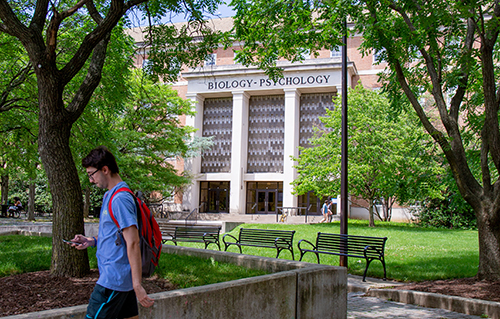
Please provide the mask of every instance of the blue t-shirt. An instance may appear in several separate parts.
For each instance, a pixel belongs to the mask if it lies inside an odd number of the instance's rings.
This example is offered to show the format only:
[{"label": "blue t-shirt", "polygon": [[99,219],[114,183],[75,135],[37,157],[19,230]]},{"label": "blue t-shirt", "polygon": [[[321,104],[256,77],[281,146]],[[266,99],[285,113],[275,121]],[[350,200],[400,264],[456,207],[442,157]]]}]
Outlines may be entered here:
[{"label": "blue t-shirt", "polygon": [[[100,274],[97,284],[109,289],[123,292],[133,290],[132,276],[125,243],[122,235],[118,233],[118,229],[111,217],[108,211],[109,201],[111,197],[119,188],[128,187],[125,182],[120,182],[111,190],[105,193],[101,210],[98,235],[97,256],[99,272]],[[122,229],[135,225],[137,228],[137,214],[134,199],[130,193],[123,191],[114,196],[112,203],[112,211],[115,218]]]},{"label": "blue t-shirt", "polygon": [[322,208],[322,214],[327,214],[328,210],[328,206],[325,202]]}]

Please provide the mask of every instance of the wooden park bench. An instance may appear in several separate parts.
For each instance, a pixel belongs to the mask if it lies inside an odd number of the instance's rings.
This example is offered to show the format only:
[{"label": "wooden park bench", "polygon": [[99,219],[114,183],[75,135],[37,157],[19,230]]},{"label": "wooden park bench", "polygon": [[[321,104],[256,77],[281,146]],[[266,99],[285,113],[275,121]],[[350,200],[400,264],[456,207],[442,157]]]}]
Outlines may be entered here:
[{"label": "wooden park bench", "polygon": [[[306,252],[312,252],[316,254],[318,265],[320,262],[319,253],[360,258],[364,258],[366,261],[366,267],[363,276],[363,281],[365,281],[367,270],[372,260],[380,260],[383,266],[384,272],[384,280],[386,280],[386,269],[384,255],[384,249],[387,238],[350,235],[345,235],[318,232],[315,245],[304,239],[303,239],[298,242],[298,247],[301,253],[300,260],[301,260]],[[302,248],[306,242],[312,248]]]},{"label": "wooden park bench", "polygon": [[[293,237],[296,231],[278,230],[257,229],[241,228],[239,233],[238,238],[226,233],[223,237],[223,241],[225,246],[225,252],[231,244],[238,246],[241,254],[242,252],[241,246],[248,246],[268,248],[274,248],[278,251],[276,257],[277,259],[281,251],[285,249],[290,251],[294,260],[293,245]],[[231,237],[234,241],[226,241]]]},{"label": "wooden park bench", "polygon": [[169,241],[173,241],[176,246],[178,242],[199,242],[205,244],[205,250],[210,244],[214,244],[218,246],[219,250],[221,250],[219,238],[220,234],[221,226],[199,225],[175,225],[161,224],[160,227],[162,234],[163,239],[162,241],[163,245]]}]

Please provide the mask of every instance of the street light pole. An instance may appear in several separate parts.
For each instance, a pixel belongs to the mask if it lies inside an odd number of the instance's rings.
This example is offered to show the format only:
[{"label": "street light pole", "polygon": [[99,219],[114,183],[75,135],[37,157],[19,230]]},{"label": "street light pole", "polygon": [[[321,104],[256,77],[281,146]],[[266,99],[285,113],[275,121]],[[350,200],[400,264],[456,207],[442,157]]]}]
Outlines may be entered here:
[{"label": "street light pole", "polygon": [[[341,133],[341,203],[340,226],[340,233],[347,235],[348,231],[348,164],[348,126],[347,97],[348,93],[347,68],[347,23],[344,19],[344,34],[342,38],[343,43],[342,50],[342,74],[341,78],[342,82],[342,110]],[[344,267],[348,267],[348,260],[347,256],[340,256],[339,264]]]}]

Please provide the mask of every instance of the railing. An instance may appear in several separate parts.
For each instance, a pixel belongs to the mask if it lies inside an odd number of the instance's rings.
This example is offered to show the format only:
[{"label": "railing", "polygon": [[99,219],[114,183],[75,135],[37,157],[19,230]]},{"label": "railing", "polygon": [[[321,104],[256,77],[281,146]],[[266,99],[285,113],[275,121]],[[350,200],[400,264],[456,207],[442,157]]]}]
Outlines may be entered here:
[{"label": "railing", "polygon": [[198,217],[198,213],[201,209],[201,207],[206,203],[202,203],[199,207],[193,209],[188,215],[185,219],[185,224],[187,224],[190,219],[190,218],[195,221],[196,224]]}]

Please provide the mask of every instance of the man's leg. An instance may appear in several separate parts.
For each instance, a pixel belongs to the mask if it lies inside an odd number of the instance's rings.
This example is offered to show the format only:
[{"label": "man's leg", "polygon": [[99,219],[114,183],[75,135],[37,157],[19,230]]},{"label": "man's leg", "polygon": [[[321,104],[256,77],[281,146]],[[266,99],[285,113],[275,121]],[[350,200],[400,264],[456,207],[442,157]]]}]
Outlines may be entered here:
[{"label": "man's leg", "polygon": [[98,285],[96,285],[90,299],[85,319],[118,318],[129,318],[138,317],[138,309],[137,302],[134,291],[128,292],[120,292],[108,289]]},{"label": "man's leg", "polygon": [[122,294],[126,294],[126,297],[124,298],[124,302],[118,315],[117,318],[132,319],[137,319],[139,318],[138,313],[138,303],[134,289],[130,291]]}]

